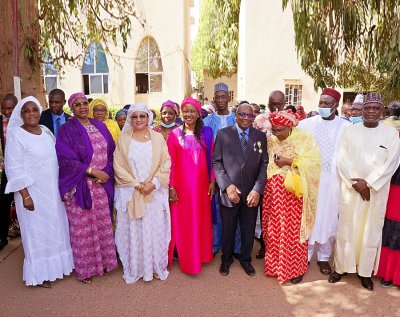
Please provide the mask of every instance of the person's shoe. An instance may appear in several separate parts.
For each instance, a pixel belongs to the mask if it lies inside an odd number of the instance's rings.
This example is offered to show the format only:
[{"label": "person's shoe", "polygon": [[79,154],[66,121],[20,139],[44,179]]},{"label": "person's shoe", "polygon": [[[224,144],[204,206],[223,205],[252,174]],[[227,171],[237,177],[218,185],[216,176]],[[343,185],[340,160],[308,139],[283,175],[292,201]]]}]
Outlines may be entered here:
[{"label": "person's shoe", "polygon": [[361,281],[362,286],[369,291],[373,291],[374,285],[372,279],[370,277],[366,277],[358,276]]},{"label": "person's shoe", "polygon": [[234,253],[233,256],[235,259],[239,260],[241,256],[241,254],[239,253]]},{"label": "person's shoe", "polygon": [[252,265],[252,264],[245,265],[241,264],[242,267],[247,275],[251,276],[255,276],[255,270],[253,266]]},{"label": "person's shoe", "polygon": [[221,263],[219,270],[219,273],[223,276],[227,276],[229,273],[229,266],[225,265],[226,264]]},{"label": "person's shoe", "polygon": [[256,259],[264,259],[265,257],[265,247],[261,247],[257,253],[256,255]]},{"label": "person's shoe", "polygon": [[303,278],[304,275],[301,275],[295,278],[293,278],[290,280],[292,284],[297,284],[301,282]]},{"label": "person's shoe", "polygon": [[41,284],[37,285],[38,287],[47,288],[52,288],[51,282],[49,281],[45,281]]},{"label": "person's shoe", "polygon": [[8,240],[7,239],[4,241],[0,241],[0,250],[3,250],[5,246],[9,245],[8,244]]},{"label": "person's shoe", "polygon": [[336,283],[340,281],[343,275],[343,274],[338,273],[335,271],[332,273],[331,273],[328,279],[328,282],[331,283]]},{"label": "person's shoe", "polygon": [[331,267],[328,261],[317,261],[317,265],[319,266],[320,270],[320,272],[324,275],[329,275],[333,272],[332,271]]},{"label": "person's shoe", "polygon": [[380,281],[380,286],[386,288],[391,286],[392,284],[393,286],[393,282],[392,280],[386,281],[385,282],[384,278],[381,278]]}]

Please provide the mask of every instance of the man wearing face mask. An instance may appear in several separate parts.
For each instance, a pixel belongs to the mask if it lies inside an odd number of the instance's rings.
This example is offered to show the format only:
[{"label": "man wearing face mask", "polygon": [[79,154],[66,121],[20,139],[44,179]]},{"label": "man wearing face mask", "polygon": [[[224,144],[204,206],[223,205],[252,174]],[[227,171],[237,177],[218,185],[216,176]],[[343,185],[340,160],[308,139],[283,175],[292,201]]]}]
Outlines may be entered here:
[{"label": "man wearing face mask", "polygon": [[319,146],[322,164],[318,196],[318,202],[315,221],[314,228],[309,240],[308,259],[310,261],[316,247],[317,255],[317,263],[322,274],[329,275],[332,271],[328,260],[331,258],[337,230],[340,191],[339,182],[335,159],[343,128],[351,124],[346,119],[335,115],[342,94],[332,88],[325,88],[321,93],[318,109],[319,115],[300,121],[298,128],[302,129],[310,133],[316,140]]},{"label": "man wearing face mask", "polygon": [[364,95],[362,94],[357,94],[350,109],[349,110],[350,115],[349,120],[354,124],[363,122],[362,111],[363,107],[363,103]]}]

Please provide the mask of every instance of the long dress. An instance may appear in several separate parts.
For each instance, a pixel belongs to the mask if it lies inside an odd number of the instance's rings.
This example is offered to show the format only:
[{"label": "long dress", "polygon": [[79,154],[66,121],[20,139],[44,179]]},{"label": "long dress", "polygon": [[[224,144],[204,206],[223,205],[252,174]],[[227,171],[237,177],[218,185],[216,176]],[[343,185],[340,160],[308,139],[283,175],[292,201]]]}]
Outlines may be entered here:
[{"label": "long dress", "polygon": [[[207,152],[205,142],[199,143],[192,134],[186,134],[182,139],[180,128],[176,128],[170,134],[168,140],[168,147],[171,158],[171,168],[170,185],[175,187],[178,197],[178,202],[175,204],[171,204],[171,221],[172,225],[170,249],[169,250],[169,264],[171,264],[174,248],[176,247],[182,272],[189,274],[197,274],[201,272],[202,264],[213,261],[213,248],[211,201],[208,192],[210,181],[214,179],[213,169],[208,169],[210,157],[207,160]],[[213,147],[213,139],[211,127],[203,127],[204,136],[211,145],[211,154]]]},{"label": "long dress", "polygon": [[[320,157],[317,145],[312,136],[306,132],[293,128],[291,135],[286,140],[280,141],[274,136],[269,138],[268,145],[269,163],[267,173],[268,178],[264,193],[262,217],[263,238],[266,246],[265,263],[265,276],[277,276],[279,282],[282,283],[288,280],[302,275],[307,271],[308,251],[308,245],[307,240],[311,234],[317,205],[317,192],[319,183],[320,167]],[[298,198],[284,188],[284,179],[290,167],[286,166],[280,168],[276,165],[273,158],[274,154],[288,158],[293,159],[303,182],[304,192],[303,197]]]},{"label": "long dress", "polygon": [[[155,180],[156,188],[152,193],[153,198],[151,202],[147,202],[145,208],[144,217],[137,219],[130,219],[127,210],[127,203],[131,198],[134,190],[134,186],[126,187],[116,187],[115,198],[116,202],[117,216],[115,239],[119,256],[123,265],[124,279],[127,283],[133,283],[141,278],[145,281],[149,281],[153,279],[153,275],[162,280],[167,279],[169,273],[167,269],[168,263],[168,249],[171,233],[171,228],[170,215],[168,203],[168,189],[161,186]],[[145,181],[149,176],[151,172],[153,154],[151,141],[142,143],[132,139],[129,152],[129,161],[135,176],[139,182]]]},{"label": "long dress", "polygon": [[[71,244],[73,252],[77,280],[82,280],[97,275],[102,276],[105,271],[109,272],[117,267],[116,253],[108,200],[107,195],[102,185],[95,183],[94,178],[88,178],[88,184],[92,201],[92,209],[83,209],[75,203],[75,196],[70,195],[69,199],[65,203],[70,226]],[[101,133],[93,126],[85,126],[86,130],[93,148],[93,156],[90,164],[90,168],[102,170],[107,165],[107,144]]]},{"label": "long dress", "polygon": [[[395,129],[380,122],[376,128],[368,128],[361,124],[355,124],[345,128],[340,143],[337,158],[338,171],[341,178],[341,194],[337,240],[334,259],[336,273],[357,273],[364,277],[370,277],[373,272],[377,273],[382,239],[382,231],[389,191],[391,178],[399,164],[400,146],[398,135]],[[371,189],[369,201],[364,201],[359,193],[352,188],[353,178],[360,178],[366,180]]]},{"label": "long dress", "polygon": [[[20,226],[25,258],[23,268],[23,279],[27,285],[39,285],[46,281],[53,281],[71,273],[74,268],[74,265],[70,241],[67,216],[58,191],[58,166],[54,139],[47,128],[43,127],[41,135],[34,135],[21,128],[17,128],[11,133],[7,135],[6,158],[6,170],[8,178],[6,192],[14,192],[15,203]],[[34,212],[24,209],[22,197],[18,191],[27,188],[35,206]]]}]

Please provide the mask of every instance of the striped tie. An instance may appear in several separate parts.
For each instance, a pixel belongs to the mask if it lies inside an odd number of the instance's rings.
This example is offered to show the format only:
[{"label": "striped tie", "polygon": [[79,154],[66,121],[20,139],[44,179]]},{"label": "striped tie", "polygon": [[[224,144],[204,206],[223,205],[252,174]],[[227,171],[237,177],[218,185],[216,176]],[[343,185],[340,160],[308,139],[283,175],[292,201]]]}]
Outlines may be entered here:
[{"label": "striped tie", "polygon": [[243,130],[241,133],[241,137],[240,142],[241,140],[241,145],[243,153],[245,152],[247,145],[246,134]]}]

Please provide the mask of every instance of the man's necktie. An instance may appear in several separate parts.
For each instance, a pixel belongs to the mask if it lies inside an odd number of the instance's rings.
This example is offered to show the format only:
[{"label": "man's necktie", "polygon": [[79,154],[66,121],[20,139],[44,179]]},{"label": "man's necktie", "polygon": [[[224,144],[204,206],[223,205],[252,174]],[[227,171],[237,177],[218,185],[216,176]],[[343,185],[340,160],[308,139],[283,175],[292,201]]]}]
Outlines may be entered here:
[{"label": "man's necktie", "polygon": [[247,145],[246,134],[243,130],[241,133],[241,137],[240,142],[241,140],[241,145],[243,153],[245,152]]},{"label": "man's necktie", "polygon": [[55,136],[57,136],[59,129],[61,125],[61,119],[62,118],[58,117],[56,119],[56,125],[54,133]]}]

